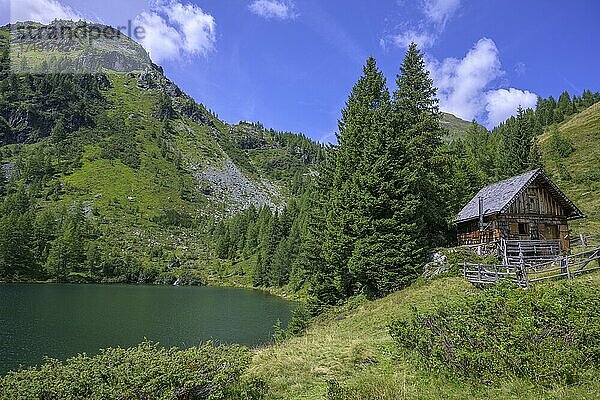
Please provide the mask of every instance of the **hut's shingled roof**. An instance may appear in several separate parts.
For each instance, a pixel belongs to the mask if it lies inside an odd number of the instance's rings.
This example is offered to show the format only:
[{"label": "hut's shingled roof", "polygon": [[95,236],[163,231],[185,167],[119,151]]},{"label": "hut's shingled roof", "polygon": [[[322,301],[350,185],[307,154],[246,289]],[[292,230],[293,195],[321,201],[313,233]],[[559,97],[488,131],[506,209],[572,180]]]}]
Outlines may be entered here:
[{"label": "hut's shingled roof", "polygon": [[570,199],[554,184],[541,168],[539,168],[488,186],[480,190],[477,194],[460,212],[456,218],[457,223],[479,218],[479,198],[483,198],[484,216],[492,215],[506,211],[514,199],[533,182],[537,178],[543,179],[547,185],[548,189],[560,204],[567,210],[567,214],[570,219],[584,217],[583,213],[578,209]]}]

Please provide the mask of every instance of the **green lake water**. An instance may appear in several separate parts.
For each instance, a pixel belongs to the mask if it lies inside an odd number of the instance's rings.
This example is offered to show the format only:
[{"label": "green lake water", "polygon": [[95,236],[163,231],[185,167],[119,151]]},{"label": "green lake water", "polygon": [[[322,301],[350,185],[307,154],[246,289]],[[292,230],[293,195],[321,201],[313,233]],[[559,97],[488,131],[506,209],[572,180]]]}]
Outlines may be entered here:
[{"label": "green lake water", "polygon": [[189,347],[210,339],[222,343],[236,343],[252,346],[268,343],[271,339],[273,324],[279,319],[286,325],[295,304],[259,291],[233,288],[114,285],[0,284],[0,374],[17,369],[19,365],[30,366],[43,362],[43,355],[63,359],[81,352],[96,354],[100,348],[135,345],[146,338],[166,346]]}]

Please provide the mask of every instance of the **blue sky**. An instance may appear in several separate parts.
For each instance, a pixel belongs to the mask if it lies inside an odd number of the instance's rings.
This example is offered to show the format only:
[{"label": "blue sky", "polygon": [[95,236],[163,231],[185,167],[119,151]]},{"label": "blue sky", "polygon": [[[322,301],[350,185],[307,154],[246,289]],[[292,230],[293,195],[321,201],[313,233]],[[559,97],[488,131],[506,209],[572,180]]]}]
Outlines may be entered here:
[{"label": "blue sky", "polygon": [[55,17],[84,18],[119,26],[131,21],[146,28],[147,36],[141,41],[173,81],[228,122],[243,120],[260,121],[267,127],[304,133],[320,141],[333,141],[341,108],[367,57],[373,54],[392,88],[407,43],[415,39],[422,47],[439,93],[441,108],[465,119],[475,118],[490,128],[514,112],[519,105],[532,106],[537,96],[558,96],[564,89],[577,94],[584,89],[600,90],[600,45],[600,1],[486,1],[440,0],[399,1],[317,0],[119,0],[90,1],[80,0],[0,0],[1,24],[13,19],[51,20]]}]

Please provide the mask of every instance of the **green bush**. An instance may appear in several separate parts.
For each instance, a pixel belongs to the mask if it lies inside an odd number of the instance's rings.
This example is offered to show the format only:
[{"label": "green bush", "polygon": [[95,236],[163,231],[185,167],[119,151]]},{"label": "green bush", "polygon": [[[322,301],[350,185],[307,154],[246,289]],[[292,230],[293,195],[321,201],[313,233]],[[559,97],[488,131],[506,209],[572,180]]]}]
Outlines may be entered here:
[{"label": "green bush", "polygon": [[179,211],[174,209],[167,209],[162,211],[160,215],[152,219],[153,221],[157,223],[163,227],[177,227],[192,228],[196,226],[196,222],[192,216],[188,213],[183,211]]},{"label": "green bush", "polygon": [[292,311],[292,317],[285,328],[279,319],[273,326],[273,338],[276,343],[279,343],[289,338],[299,336],[306,332],[312,319],[310,314],[306,305],[302,304]]},{"label": "green bush", "polygon": [[144,399],[261,399],[266,391],[265,385],[262,381],[250,380],[241,377],[249,364],[251,356],[246,348],[238,346],[215,346],[210,343],[183,350],[175,348],[162,348],[152,342],[144,342],[136,347],[126,349],[112,348],[102,350],[100,354],[92,357],[82,354],[69,359],[65,363],[50,358],[41,366],[10,373],[0,379],[0,399],[23,400],[28,399]]},{"label": "green bush", "polygon": [[589,378],[600,365],[600,291],[598,287],[581,283],[562,282],[533,288],[527,291],[504,284],[496,286],[475,294],[469,294],[446,303],[439,303],[432,312],[414,314],[411,319],[395,321],[390,328],[390,333],[402,348],[415,351],[420,362],[428,369],[447,371],[460,377],[484,381],[508,375],[526,378],[543,384],[560,383],[570,384]]}]

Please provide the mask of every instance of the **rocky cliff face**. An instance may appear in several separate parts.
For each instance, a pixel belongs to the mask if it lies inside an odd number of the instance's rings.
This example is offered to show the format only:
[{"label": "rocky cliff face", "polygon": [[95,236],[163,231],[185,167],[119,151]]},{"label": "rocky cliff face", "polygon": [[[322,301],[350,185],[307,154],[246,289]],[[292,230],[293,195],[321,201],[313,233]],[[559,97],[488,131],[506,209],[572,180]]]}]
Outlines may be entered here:
[{"label": "rocky cliff face", "polygon": [[43,25],[32,22],[20,22],[2,27],[8,34],[12,68],[15,72],[30,73],[84,73],[127,72],[135,70],[143,70],[151,67],[152,63],[148,54],[143,48],[123,33],[109,26],[81,21],[54,20],[50,25]]},{"label": "rocky cliff face", "polygon": [[[197,189],[215,203],[224,205],[223,211],[230,214],[253,205],[257,207],[267,206],[274,209],[282,206],[283,199],[279,188],[267,179],[263,177],[252,176],[241,166],[237,166],[220,144],[221,140],[228,140],[234,129],[228,126],[225,132],[221,132],[215,124],[212,117],[203,106],[198,104],[164,75],[161,68],[154,65],[140,72],[129,72],[127,76],[136,79],[138,89],[166,95],[171,108],[167,113],[171,119],[179,118],[184,121],[184,125],[179,125],[177,129],[193,133],[193,128],[185,124],[186,120],[192,121],[207,128],[210,135],[210,140],[214,140],[221,153],[215,158],[207,160],[196,158],[188,159],[185,168],[193,174],[198,184]],[[235,148],[243,151],[247,149],[243,144],[234,141]]]},{"label": "rocky cliff face", "polygon": [[229,157],[226,157],[220,166],[211,163],[207,163],[202,170],[195,175],[208,197],[214,201],[226,204],[225,212],[229,213],[233,213],[240,209],[245,209],[252,205],[257,207],[268,206],[273,209],[282,206],[280,190],[267,179],[252,180],[247,177],[232,161]]}]

